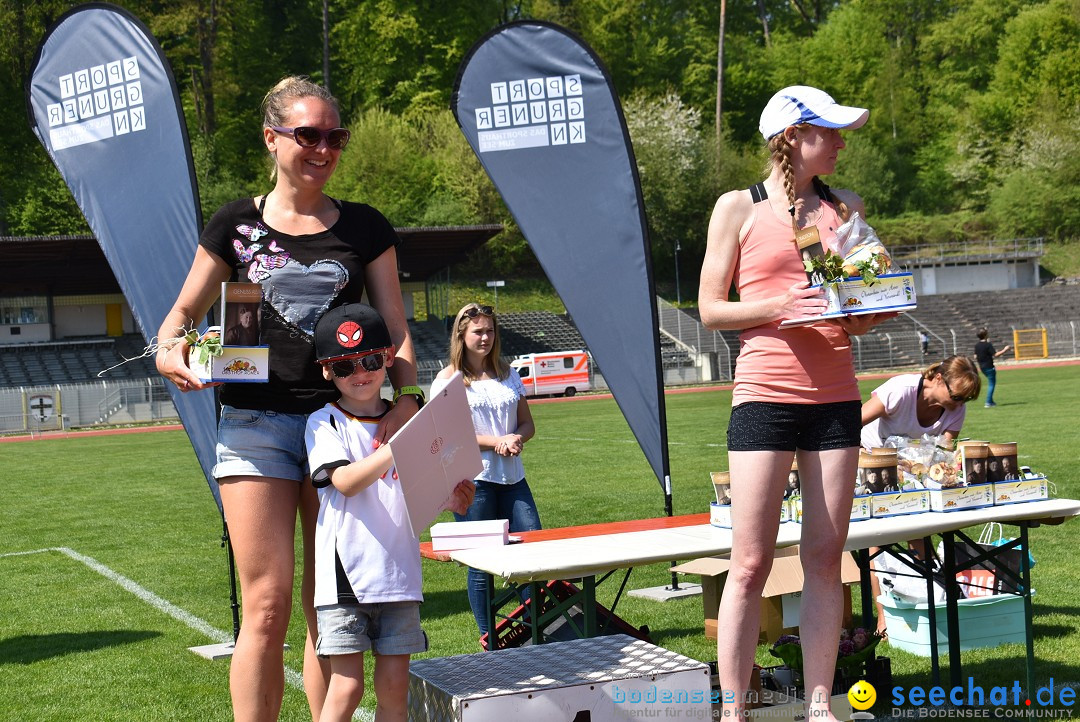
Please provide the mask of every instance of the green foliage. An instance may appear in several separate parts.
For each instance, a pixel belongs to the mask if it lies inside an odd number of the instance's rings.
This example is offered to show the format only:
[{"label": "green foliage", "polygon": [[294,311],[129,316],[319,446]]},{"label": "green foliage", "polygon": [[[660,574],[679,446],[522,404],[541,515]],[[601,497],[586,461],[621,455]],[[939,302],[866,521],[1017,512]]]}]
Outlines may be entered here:
[{"label": "green foliage", "polygon": [[[850,134],[831,184],[860,193],[877,228],[896,220],[898,235],[962,239],[970,235],[1074,237],[1077,228],[1073,133],[1080,104],[1080,7],[1075,0],[918,0],[900,5],[890,0],[774,3],[727,3],[721,143],[716,147],[716,81],[719,5],[688,0],[484,0],[465,4],[403,0],[329,1],[330,78],[322,77],[322,0],[176,0],[122,0],[156,35],[173,69],[191,137],[204,217],[226,200],[267,190],[268,170],[259,132],[259,103],[267,89],[285,74],[304,74],[330,84],[356,134],[328,191],[377,206],[399,225],[502,223],[508,229],[471,260],[479,269],[535,273],[536,260],[446,109],[457,70],[468,49],[500,22],[533,17],[562,24],[583,37],[610,71],[632,128],[659,279],[671,279],[675,242],[679,242],[681,273],[691,283],[700,263],[709,208],[718,193],[757,181],[765,164],[757,124],[761,107],[779,86],[801,83],[818,85],[843,102],[871,108],[868,125]],[[36,46],[48,25],[70,5],[58,0],[13,0],[0,6],[0,99],[13,129],[0,163],[0,233],[38,234],[86,230],[80,214],[24,120],[23,87]]]},{"label": "green foliage", "polygon": [[715,146],[710,133],[700,130],[700,113],[684,104],[676,94],[670,92],[661,98],[651,98],[642,93],[636,94],[624,103],[624,112],[637,163],[653,250],[654,262],[659,265],[658,272],[672,268],[675,246],[679,245],[691,257],[703,255],[708,218],[707,209],[718,194],[709,158]]},{"label": "green foliage", "polygon": [[1080,224],[1080,171],[1073,160],[1080,151],[1080,141],[1076,136],[1076,124],[1080,119],[1080,107],[1069,115],[1060,119],[1050,114],[1034,121],[1033,126],[1017,129],[1003,149],[1003,180],[991,191],[989,209],[996,226],[1003,234],[1017,236],[1044,236],[1055,238],[1074,236]]},{"label": "green foliage", "polygon": [[333,195],[367,203],[379,209],[396,225],[416,225],[430,194],[434,169],[430,157],[416,151],[422,147],[421,135],[416,126],[400,116],[378,107],[359,112],[350,122],[353,138],[346,150],[342,152],[337,170],[327,191]]},{"label": "green foliage", "polygon": [[980,238],[986,238],[986,229],[978,227],[974,222],[974,215],[969,212],[959,212],[951,214],[929,215],[918,213],[910,213],[889,218],[885,217],[875,218],[871,224],[887,249],[902,245],[937,244],[957,242],[972,236]]}]

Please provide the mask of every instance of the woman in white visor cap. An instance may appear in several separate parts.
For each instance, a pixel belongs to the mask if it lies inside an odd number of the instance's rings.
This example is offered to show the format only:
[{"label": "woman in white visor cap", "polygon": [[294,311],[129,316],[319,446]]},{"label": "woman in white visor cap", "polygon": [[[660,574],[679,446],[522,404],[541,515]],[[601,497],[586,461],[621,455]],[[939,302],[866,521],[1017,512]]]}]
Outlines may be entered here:
[{"label": "woman in white visor cap", "polygon": [[[749,189],[730,191],[719,198],[712,213],[699,291],[700,316],[709,329],[742,330],[728,437],[733,533],[731,564],[720,607],[718,630],[719,674],[726,714],[743,712],[759,631],[761,593],[771,568],[787,476],[797,457],[803,506],[801,559],[805,577],[801,624],[808,720],[832,721],[829,702],[841,625],[842,593],[840,570],[856,475],[861,426],[861,398],[854,374],[850,336],[864,333],[887,315],[859,316],[781,329],[781,321],[818,315],[827,309],[820,287],[810,287],[802,257],[827,247],[838,226],[854,212],[864,213],[862,200],[853,192],[829,189],[818,177],[832,173],[844,143],[839,130],[859,128],[866,122],[869,110],[839,105],[823,90],[794,85],[776,93],[762,112],[759,128],[771,152],[768,178]],[[730,300],[733,285],[739,300]]]}]

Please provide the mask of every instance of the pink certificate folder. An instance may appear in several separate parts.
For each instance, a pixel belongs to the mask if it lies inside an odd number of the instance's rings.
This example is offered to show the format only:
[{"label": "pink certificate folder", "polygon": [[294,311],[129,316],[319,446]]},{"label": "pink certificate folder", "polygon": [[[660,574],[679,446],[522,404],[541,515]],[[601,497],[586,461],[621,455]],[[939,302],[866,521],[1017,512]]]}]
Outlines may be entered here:
[{"label": "pink certificate folder", "polygon": [[429,526],[446,506],[454,489],[461,480],[473,480],[484,469],[461,374],[457,372],[389,441],[400,483],[405,497],[414,536],[418,539],[421,532]]}]

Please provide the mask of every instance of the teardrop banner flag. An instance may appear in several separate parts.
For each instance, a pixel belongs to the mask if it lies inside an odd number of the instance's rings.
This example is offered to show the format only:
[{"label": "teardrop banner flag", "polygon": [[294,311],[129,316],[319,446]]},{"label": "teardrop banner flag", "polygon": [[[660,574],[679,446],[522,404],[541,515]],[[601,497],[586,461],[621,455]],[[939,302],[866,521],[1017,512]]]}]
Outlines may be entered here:
[{"label": "teardrop banner flag", "polygon": [[[38,48],[27,87],[27,100],[31,126],[65,180],[111,266],[144,339],[149,343],[178,295],[195,251],[202,224],[190,147],[177,88],[160,46],[141,22],[123,8],[102,3],[81,4],[63,15],[47,32]],[[220,511],[219,488],[211,473],[215,458],[216,401],[212,392],[181,394],[171,383],[167,385]]]},{"label": "teardrop banner flag", "polygon": [[636,164],[621,108],[608,74],[596,54],[569,31],[547,22],[521,21],[498,27],[472,47],[458,72],[451,108],[463,132],[495,185],[576,324],[665,493],[667,512],[671,514],[671,497],[657,313],[649,242]]}]

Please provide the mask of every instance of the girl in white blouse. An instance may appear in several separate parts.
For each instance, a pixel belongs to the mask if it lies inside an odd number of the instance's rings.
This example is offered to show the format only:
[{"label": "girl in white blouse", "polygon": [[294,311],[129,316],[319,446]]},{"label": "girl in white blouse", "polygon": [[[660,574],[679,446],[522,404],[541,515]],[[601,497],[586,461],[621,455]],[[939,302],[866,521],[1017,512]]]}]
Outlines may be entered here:
[{"label": "girl in white blouse", "polygon": [[[521,456],[524,445],[536,432],[520,377],[501,356],[497,318],[491,306],[469,303],[458,312],[451,333],[449,363],[437,376],[431,387],[432,398],[456,371],[462,372],[484,468],[476,480],[476,494],[466,515],[454,514],[458,521],[508,519],[510,532],[540,529],[541,525],[535,502],[525,477]],[[470,568],[468,575],[468,597],[481,634],[487,633],[486,578],[483,573]]]}]

